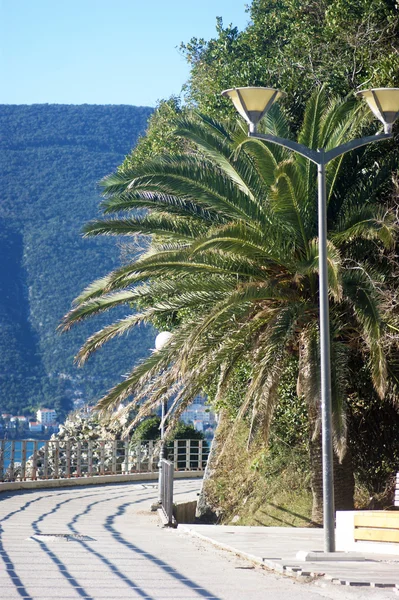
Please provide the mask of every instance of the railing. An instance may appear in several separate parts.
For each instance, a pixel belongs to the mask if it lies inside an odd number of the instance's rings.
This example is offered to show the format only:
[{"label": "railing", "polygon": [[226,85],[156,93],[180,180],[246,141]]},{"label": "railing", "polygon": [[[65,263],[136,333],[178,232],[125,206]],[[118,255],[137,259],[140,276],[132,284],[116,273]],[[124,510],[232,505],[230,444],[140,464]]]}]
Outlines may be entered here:
[{"label": "railing", "polygon": [[161,462],[162,474],[161,505],[161,509],[163,512],[165,520],[165,524],[168,526],[173,526],[173,490],[174,468],[174,463],[168,460],[162,459]]},{"label": "railing", "polygon": [[[159,443],[152,441],[142,441],[134,444],[128,440],[85,440],[74,441],[43,440],[0,440],[0,481],[18,481],[52,479],[151,472],[158,471],[159,451]],[[208,444],[200,440],[175,440],[166,444],[166,458],[172,462],[175,470],[201,470],[205,468],[209,450]]]}]

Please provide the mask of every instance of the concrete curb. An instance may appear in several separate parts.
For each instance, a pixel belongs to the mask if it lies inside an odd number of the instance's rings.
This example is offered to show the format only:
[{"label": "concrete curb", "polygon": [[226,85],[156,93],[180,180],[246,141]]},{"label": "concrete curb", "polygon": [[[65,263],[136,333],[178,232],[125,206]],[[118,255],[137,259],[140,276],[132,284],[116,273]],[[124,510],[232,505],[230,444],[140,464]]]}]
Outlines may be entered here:
[{"label": "concrete curb", "polygon": [[216,547],[234,553],[234,554],[266,568],[280,574],[300,579],[304,577],[313,579],[316,583],[323,581],[337,585],[391,589],[395,592],[399,593],[399,584],[387,582],[382,583],[377,581],[373,582],[363,581],[354,577],[334,577],[323,572],[320,562],[316,567],[321,570],[316,570],[314,565],[309,564],[308,568],[298,565],[293,564],[295,561],[286,561],[278,562],[251,554],[219,541],[213,539],[198,532],[193,530],[188,525],[178,525],[178,530],[186,534],[200,539],[211,544]]},{"label": "concrete curb", "polygon": [[218,541],[194,531],[186,525],[178,524],[178,530],[192,536],[192,537],[196,537],[206,542],[210,543],[216,547],[226,550],[249,560],[256,563],[262,565],[266,565],[262,558],[256,556],[239,550],[234,547]]},{"label": "concrete curb", "polygon": [[174,505],[174,516],[177,522],[183,524],[189,524],[194,522],[197,504],[197,499],[192,500],[175,501]]},{"label": "concrete curb", "polygon": [[[54,479],[30,481],[0,482],[0,492],[24,490],[33,490],[49,488],[61,488],[77,486],[99,485],[131,482],[138,481],[158,481],[158,472],[149,472],[147,473],[134,473],[122,475],[110,475],[87,477],[79,477],[59,479]],[[173,474],[175,479],[190,478],[202,478],[204,472],[200,471],[177,471]]]}]

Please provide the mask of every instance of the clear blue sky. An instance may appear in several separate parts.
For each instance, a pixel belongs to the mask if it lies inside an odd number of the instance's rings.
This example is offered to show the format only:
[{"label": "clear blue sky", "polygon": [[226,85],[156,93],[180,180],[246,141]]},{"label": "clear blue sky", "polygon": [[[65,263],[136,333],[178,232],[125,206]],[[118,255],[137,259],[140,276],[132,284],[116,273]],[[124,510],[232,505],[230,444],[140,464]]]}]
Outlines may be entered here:
[{"label": "clear blue sky", "polygon": [[179,43],[189,41],[193,36],[208,39],[216,35],[216,17],[221,16],[225,25],[231,23],[243,30],[250,18],[244,9],[249,0],[0,0],[0,104],[60,103],[71,104],[125,104],[154,106],[157,100],[180,92],[182,84],[188,79],[189,68],[178,50]]}]

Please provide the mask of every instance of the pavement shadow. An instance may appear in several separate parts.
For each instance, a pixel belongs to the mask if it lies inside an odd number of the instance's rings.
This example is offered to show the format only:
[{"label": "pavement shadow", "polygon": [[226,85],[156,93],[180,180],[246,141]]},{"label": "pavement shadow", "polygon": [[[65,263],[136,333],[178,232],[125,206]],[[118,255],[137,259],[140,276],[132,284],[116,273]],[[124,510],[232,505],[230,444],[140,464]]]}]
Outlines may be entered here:
[{"label": "pavement shadow", "polygon": [[3,530],[0,524],[0,554],[3,560],[6,572],[14,586],[18,594],[25,600],[35,600],[28,593],[22,581],[16,571],[13,563],[9,554],[5,551],[3,543],[1,537]]},{"label": "pavement shadow", "polygon": [[[18,574],[9,554],[5,549],[2,539],[2,535],[4,530],[1,524],[27,509],[33,504],[50,497],[70,495],[70,490],[56,493],[47,494],[26,502],[17,509],[6,514],[0,521],[0,555],[2,558],[5,566],[5,570],[19,595],[26,600],[34,600],[27,590],[21,578]],[[65,564],[51,549],[46,542],[35,537],[31,539],[51,558],[59,572],[77,593],[86,600],[95,600],[70,572]],[[51,510],[41,513],[31,524],[35,535],[44,535],[39,526],[46,517],[57,512],[62,506],[78,499],[90,497],[98,495],[98,491],[66,499],[55,504]],[[122,498],[128,495],[127,493],[122,495],[112,494],[107,500],[115,499],[115,496]],[[143,596],[148,600],[153,599],[147,595]]]},{"label": "pavement shadow", "polygon": [[[59,572],[73,589],[82,597],[86,600],[95,600],[70,572],[65,564],[52,550],[47,543],[37,538],[33,538],[33,541],[39,545],[43,552],[49,556],[57,568]],[[72,497],[57,503],[50,511],[41,514],[37,519],[32,522],[32,527],[36,535],[40,535],[44,533],[40,530],[39,524],[43,522],[45,518],[57,512],[62,507],[68,503],[97,495],[97,492],[80,495],[77,497]],[[108,499],[114,499],[115,495]]]},{"label": "pavement shadow", "polygon": [[[124,539],[122,535],[117,532],[113,526],[113,523],[116,518],[124,513],[127,507],[149,501],[148,495],[142,499],[127,502],[118,507],[115,513],[106,518],[104,528],[108,530],[116,541],[122,544],[130,550],[152,562],[164,570],[167,574],[176,579],[181,583],[200,596],[208,599],[206,600],[221,600],[207,590],[198,585],[197,583],[181,574],[167,563],[158,558],[154,555],[145,551]],[[89,552],[94,555],[100,560],[118,577],[143,597],[149,600],[155,600],[136,583],[130,579],[110,560],[84,541],[77,540]],[[74,533],[78,533],[76,526],[79,519],[90,512],[95,506],[115,499],[115,497],[95,501],[86,506],[84,510],[74,516],[67,526]],[[183,491],[175,494],[176,496],[187,492]],[[121,498],[131,494],[125,494],[118,497]]]},{"label": "pavement shadow", "polygon": [[4,532],[2,524],[10,519],[17,514],[26,510],[33,504],[44,499],[46,497],[51,496],[49,495],[29,500],[17,509],[6,514],[0,520],[0,555],[3,560],[6,572],[14,586],[18,594],[25,600],[35,600],[29,594],[24,585],[20,577],[16,571],[15,566],[8,552],[5,550],[2,537]]},{"label": "pavement shadow", "polygon": [[269,505],[283,512],[299,518],[310,524],[314,524],[314,522],[311,518],[307,517],[306,516],[292,511],[286,508],[284,508],[271,502],[268,502]]},{"label": "pavement shadow", "polygon": [[[292,522],[282,518],[286,515],[294,516],[299,518],[304,521],[309,525],[313,527],[318,526],[310,518],[290,510],[278,505],[271,502],[267,502],[266,504],[281,512],[279,516],[272,514],[265,509],[261,509],[260,512],[270,518],[278,522],[291,527],[296,527]],[[263,525],[262,521],[255,519],[258,524]]]},{"label": "pavement shadow", "polygon": [[[190,593],[209,600],[221,600],[191,579],[185,576],[170,565],[153,554],[147,552],[125,539],[114,527],[114,522],[116,518],[124,513],[127,507],[145,502],[151,502],[147,490],[143,489],[142,497],[119,505],[114,513],[105,518],[104,528],[111,533],[114,540],[142,558],[150,561],[181,584],[190,589]],[[43,526],[46,517],[53,515],[68,503],[91,497],[96,497],[104,491],[96,490],[89,493],[70,496],[71,490],[47,494],[28,501],[22,506],[15,510],[8,513],[2,520],[3,522],[29,508],[33,504],[49,497],[69,495],[69,497],[58,502],[49,510],[40,514],[31,524],[35,536],[39,536],[45,534]],[[35,537],[32,539],[51,560],[57,568],[60,574],[79,596],[88,600],[95,600],[85,587],[73,576],[68,567],[54,551],[46,540]],[[78,543],[99,560],[116,576],[145,600],[156,600],[153,596],[140,587],[137,582],[131,579],[121,571],[117,564],[98,551],[90,544],[83,540],[75,538],[73,543]],[[97,499],[89,504],[85,504],[83,510],[75,513],[73,517],[66,525],[73,534],[77,535],[83,533],[78,531],[77,524],[80,518],[90,513],[95,506],[111,501],[119,501],[131,496],[131,491],[121,494],[122,490],[114,490],[107,498]],[[29,594],[10,557],[2,544],[1,536],[2,530],[0,520],[0,553],[3,558],[7,573],[21,598],[25,600],[34,600]],[[187,493],[183,491],[175,495]]]},{"label": "pavement shadow", "polygon": [[146,551],[128,541],[114,528],[113,524],[116,518],[122,515],[133,502],[127,502],[127,503],[120,505],[114,514],[106,518],[104,527],[110,532],[112,536],[118,543],[122,544],[127,548],[136,554],[145,558],[150,561],[169,575],[190,589],[191,592],[195,592],[200,597],[205,598],[208,600],[222,600],[209,591],[199,586],[196,582],[182,574],[167,563],[153,554]]},{"label": "pavement shadow", "polygon": [[[91,554],[95,556],[115,575],[123,581],[127,585],[143,598],[147,600],[156,600],[146,592],[136,583],[121,571],[118,566],[90,545],[83,541],[77,540],[81,546],[82,546]],[[70,530],[74,533],[79,533],[75,526],[78,520],[85,515],[87,515],[97,505],[105,503],[115,499],[115,497],[96,501],[87,505],[85,509],[79,513],[78,512],[67,525]],[[134,503],[148,502],[149,500],[147,495],[144,499],[134,501]],[[123,494],[117,498],[124,498],[129,494]],[[128,503],[132,504],[133,502]]]}]

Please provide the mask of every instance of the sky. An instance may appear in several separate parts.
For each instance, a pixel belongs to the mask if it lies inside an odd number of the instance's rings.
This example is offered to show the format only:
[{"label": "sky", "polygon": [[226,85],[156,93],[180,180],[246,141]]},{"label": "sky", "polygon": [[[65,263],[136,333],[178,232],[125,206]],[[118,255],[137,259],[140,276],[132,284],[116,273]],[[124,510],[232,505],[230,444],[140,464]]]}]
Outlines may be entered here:
[{"label": "sky", "polygon": [[187,42],[193,37],[208,39],[216,36],[216,16],[222,16],[224,25],[231,23],[242,31],[250,19],[244,8],[249,0],[4,0],[0,0],[0,104],[56,103],[61,104],[129,104],[137,106],[155,106],[157,101],[180,92],[189,75],[189,67],[178,49],[181,42]]}]

